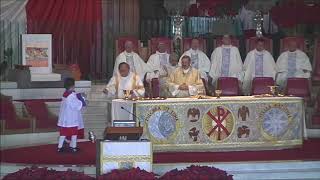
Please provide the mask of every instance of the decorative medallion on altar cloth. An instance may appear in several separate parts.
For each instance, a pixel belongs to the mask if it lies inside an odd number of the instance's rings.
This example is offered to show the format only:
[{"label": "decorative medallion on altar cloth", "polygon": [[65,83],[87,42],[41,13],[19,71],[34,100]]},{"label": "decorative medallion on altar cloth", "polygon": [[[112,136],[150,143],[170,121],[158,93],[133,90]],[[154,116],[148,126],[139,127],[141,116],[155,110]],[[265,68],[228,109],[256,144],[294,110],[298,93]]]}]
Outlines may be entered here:
[{"label": "decorative medallion on altar cloth", "polygon": [[289,129],[289,125],[292,120],[291,114],[290,113],[288,109],[285,105],[277,104],[273,104],[268,106],[260,113],[260,119],[262,120],[261,124],[261,128],[262,134],[265,138],[271,140],[275,140],[282,137],[287,131]]},{"label": "decorative medallion on altar cloth", "polygon": [[222,141],[230,136],[234,128],[234,118],[232,113],[228,108],[221,106],[217,106],[209,110],[203,117],[203,121],[202,119],[204,133],[206,134],[211,141],[217,142]]},{"label": "decorative medallion on altar cloth", "polygon": [[148,114],[146,119],[148,123],[146,127],[151,136],[151,137],[154,141],[163,142],[169,141],[173,138],[175,137],[177,130],[178,126],[177,121],[177,117],[176,113],[169,108],[165,106],[160,106],[153,108]]}]

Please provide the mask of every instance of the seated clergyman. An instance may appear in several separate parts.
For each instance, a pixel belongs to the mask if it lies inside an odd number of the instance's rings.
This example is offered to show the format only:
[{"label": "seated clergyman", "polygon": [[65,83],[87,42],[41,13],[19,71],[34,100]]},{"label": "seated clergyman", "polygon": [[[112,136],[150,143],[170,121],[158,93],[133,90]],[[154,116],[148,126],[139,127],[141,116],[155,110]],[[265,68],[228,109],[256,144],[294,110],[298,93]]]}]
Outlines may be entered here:
[{"label": "seated clergyman", "polygon": [[283,89],[286,85],[287,78],[310,78],[312,67],[308,57],[303,51],[299,50],[297,46],[297,42],[294,40],[290,40],[288,50],[284,52],[279,56],[277,61],[276,64],[278,69],[277,80],[276,80],[281,89]]},{"label": "seated clergyman", "polygon": [[141,78],[133,72],[130,72],[130,67],[127,63],[123,62],[119,64],[118,69],[119,70],[117,74],[112,77],[104,90],[104,92],[108,97],[115,98],[124,98],[126,93],[128,93],[131,98],[138,97],[143,97],[145,92],[145,90]]},{"label": "seated clergyman", "polygon": [[168,82],[169,91],[173,97],[187,97],[197,95],[199,91],[203,92],[204,90],[203,82],[202,82],[199,71],[191,66],[191,58],[188,56],[183,56],[181,59],[181,67],[176,68],[172,74],[170,74]]},{"label": "seated clergyman", "polygon": [[243,68],[244,70],[243,91],[246,94],[250,94],[251,86],[251,81],[256,77],[271,77],[275,80],[276,72],[276,65],[274,60],[272,56],[265,48],[265,43],[263,39],[258,39],[256,43],[256,48],[248,53],[245,60]]}]

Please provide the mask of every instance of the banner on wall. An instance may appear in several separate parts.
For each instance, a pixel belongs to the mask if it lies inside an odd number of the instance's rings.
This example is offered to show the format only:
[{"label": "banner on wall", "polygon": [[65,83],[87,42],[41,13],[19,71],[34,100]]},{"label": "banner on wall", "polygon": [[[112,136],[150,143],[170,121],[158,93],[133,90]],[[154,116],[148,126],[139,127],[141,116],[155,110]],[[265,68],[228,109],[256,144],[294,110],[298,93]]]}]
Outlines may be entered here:
[{"label": "banner on wall", "polygon": [[22,61],[23,65],[31,65],[30,69],[31,73],[33,73],[48,74],[52,72],[52,35],[50,34],[23,34],[22,37]]}]

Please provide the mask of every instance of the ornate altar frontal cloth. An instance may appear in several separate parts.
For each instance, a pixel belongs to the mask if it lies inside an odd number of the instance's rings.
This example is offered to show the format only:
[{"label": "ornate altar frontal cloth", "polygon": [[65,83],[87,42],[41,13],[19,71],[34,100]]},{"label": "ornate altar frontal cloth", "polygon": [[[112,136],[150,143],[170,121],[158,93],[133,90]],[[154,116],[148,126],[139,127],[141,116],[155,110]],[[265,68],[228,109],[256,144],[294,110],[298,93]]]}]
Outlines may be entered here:
[{"label": "ornate altar frontal cloth", "polygon": [[[208,99],[184,98],[174,98],[163,100],[127,101],[128,105],[132,105],[133,112],[136,114],[144,128],[144,132],[142,138],[150,139],[153,144],[154,151],[221,151],[254,150],[279,149],[296,147],[302,145],[305,127],[304,125],[305,115],[303,99],[296,97],[262,97],[243,96],[239,97],[221,97],[219,100],[213,97]],[[113,105],[125,102],[125,100],[118,99],[113,101]],[[113,113],[120,110],[113,109]]]}]

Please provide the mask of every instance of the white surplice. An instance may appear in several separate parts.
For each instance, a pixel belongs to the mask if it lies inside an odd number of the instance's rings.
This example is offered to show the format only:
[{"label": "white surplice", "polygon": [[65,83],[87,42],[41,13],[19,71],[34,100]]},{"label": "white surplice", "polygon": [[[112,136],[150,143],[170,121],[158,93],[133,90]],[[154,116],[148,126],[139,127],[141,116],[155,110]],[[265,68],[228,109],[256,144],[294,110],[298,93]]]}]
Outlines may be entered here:
[{"label": "white surplice", "polygon": [[77,97],[75,92],[72,92],[71,94],[66,97],[62,97],[58,121],[57,125],[60,127],[78,127],[78,129],[84,128],[83,127],[83,121],[81,111],[82,105],[83,107],[82,103]]},{"label": "white surplice", "polygon": [[297,50],[292,52],[288,51],[282,53],[279,57],[276,63],[278,71],[277,74],[277,84],[283,89],[286,85],[287,78],[297,77],[298,78],[310,78],[312,67],[308,57],[304,52],[300,50]]},{"label": "white surplice", "polygon": [[201,77],[202,78],[206,79],[207,82],[208,80],[207,72],[208,73],[209,73],[210,67],[210,60],[204,52],[198,49],[197,50],[193,50],[191,47],[190,49],[184,52],[181,56],[179,60],[179,65],[181,65],[181,61],[182,57],[186,55],[190,57],[191,59],[191,66],[196,69],[199,70]]},{"label": "white surplice", "polygon": [[107,85],[106,90],[107,88],[108,92],[107,96],[110,98],[124,98],[124,90],[132,90],[136,97],[143,97],[145,92],[145,90],[143,84],[143,83],[140,77],[134,73],[130,72],[127,77],[121,77],[119,73],[115,76],[112,77]]},{"label": "white surplice", "polygon": [[144,61],[137,53],[133,52],[129,53],[125,51],[124,51],[118,55],[115,62],[114,70],[113,75],[116,75],[118,71],[118,67],[120,63],[124,62],[128,63],[130,67],[130,71],[135,73],[141,77],[142,78],[144,78],[146,72],[152,72],[152,68],[148,65]]},{"label": "white surplice", "polygon": [[239,79],[241,82],[243,79],[243,74],[242,69],[243,71],[243,65],[239,51],[237,47],[231,45],[227,46],[225,45],[221,45],[223,46],[218,47],[212,52],[211,59],[211,67],[209,73],[213,80],[214,85],[219,77],[235,77]]},{"label": "white surplice", "polygon": [[170,54],[166,53],[168,52],[161,53],[157,51],[157,52],[151,55],[147,63],[152,69],[154,71],[158,70],[158,73],[150,72],[152,73],[147,73],[147,80],[152,80],[152,78],[159,78],[160,86],[160,96],[163,97],[169,96],[168,89],[167,81],[169,76],[175,68],[174,66],[171,66],[169,59],[170,58]]},{"label": "white surplice", "polygon": [[272,56],[269,52],[265,50],[261,51],[256,51],[258,50],[254,49],[247,54],[243,67],[244,71],[243,90],[245,94],[249,94],[251,89],[251,83],[254,77],[271,77],[275,80],[276,71],[277,71],[275,62]]}]

